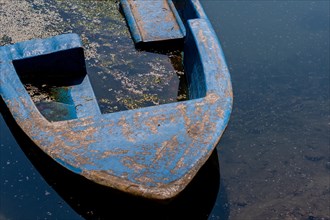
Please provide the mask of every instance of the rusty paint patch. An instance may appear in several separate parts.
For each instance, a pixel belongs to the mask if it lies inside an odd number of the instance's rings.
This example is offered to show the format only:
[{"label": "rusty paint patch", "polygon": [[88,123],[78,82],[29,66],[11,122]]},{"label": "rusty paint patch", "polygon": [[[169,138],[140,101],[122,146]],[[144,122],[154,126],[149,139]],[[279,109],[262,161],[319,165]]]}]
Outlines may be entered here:
[{"label": "rusty paint patch", "polygon": [[219,118],[224,118],[224,111],[221,107],[217,107],[216,111]]},{"label": "rusty paint patch", "polygon": [[101,159],[103,159],[107,158],[111,156],[115,156],[127,154],[129,151],[127,150],[118,150],[114,151],[106,150],[108,151],[104,151],[101,156]]},{"label": "rusty paint patch", "polygon": [[148,168],[147,167],[147,166],[137,162],[134,158],[135,157],[131,158],[133,157],[125,157],[127,156],[123,157],[121,161],[122,161],[123,165],[130,169],[136,171],[134,172],[139,172],[140,170]]},{"label": "rusty paint patch", "polygon": [[204,123],[199,121],[195,123],[188,128],[187,133],[192,139],[196,139],[200,137],[199,136],[203,131],[204,127]]},{"label": "rusty paint patch", "polygon": [[173,174],[177,173],[178,170],[182,168],[185,164],[184,163],[184,157],[181,157],[179,161],[177,163],[174,169],[173,168],[170,172]]},{"label": "rusty paint patch", "polygon": [[[83,148],[88,146],[95,141],[93,140],[86,140],[85,135],[89,132],[95,132],[95,129],[89,129],[85,131],[83,135],[78,135],[73,132],[67,132],[63,134],[63,128],[56,128],[49,122],[44,118],[40,114],[33,105],[26,100],[20,97],[20,102],[24,105],[25,109],[29,109],[28,120],[21,121],[18,118],[24,118],[23,115],[17,117],[17,121],[17,122],[27,134],[34,141],[36,145],[41,147],[44,151],[54,158],[62,158],[63,151],[66,155],[71,155],[74,161],[70,161],[70,164],[75,167],[85,164],[92,163],[89,157],[74,152],[74,150]],[[10,102],[10,108],[16,113],[14,114],[18,114],[22,111],[19,111],[20,107],[18,102]],[[48,142],[40,136],[40,132],[52,134],[49,136],[54,136],[54,142]],[[71,143],[79,143],[79,145],[73,146],[69,146],[65,143]],[[58,134],[62,133],[61,137],[54,134]]]},{"label": "rusty paint patch", "polygon": [[214,93],[212,93],[208,94],[205,98],[205,101],[212,105],[213,105],[220,99],[219,95]]},{"label": "rusty paint patch", "polygon": [[186,128],[189,127],[190,123],[191,125],[191,120],[187,115],[187,108],[186,110],[187,106],[182,104],[181,104],[177,106],[177,111],[178,109],[184,119]]},{"label": "rusty paint patch", "polygon": [[152,164],[153,164],[160,160],[160,158],[165,157],[163,156],[167,153],[174,153],[175,155],[175,151],[174,151],[179,145],[179,143],[177,139],[177,136],[175,136],[170,139],[172,140],[164,141],[161,145],[161,147],[157,149],[155,156],[155,157],[152,162]]},{"label": "rusty paint patch", "polygon": [[158,129],[161,125],[161,123],[167,120],[167,117],[163,115],[160,116],[155,116],[148,119],[149,120],[144,123],[150,128],[150,131],[154,134],[156,134],[158,131]]},{"label": "rusty paint patch", "polygon": [[130,125],[127,123],[125,117],[123,117],[119,120],[118,125],[122,127],[122,132],[128,141],[133,142],[135,142],[135,140],[132,136],[132,133]]}]

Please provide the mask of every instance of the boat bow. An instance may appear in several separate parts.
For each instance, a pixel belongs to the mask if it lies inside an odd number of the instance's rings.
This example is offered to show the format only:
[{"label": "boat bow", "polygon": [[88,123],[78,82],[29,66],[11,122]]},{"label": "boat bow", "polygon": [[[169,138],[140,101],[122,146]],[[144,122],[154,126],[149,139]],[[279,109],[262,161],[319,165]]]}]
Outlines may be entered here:
[{"label": "boat bow", "polygon": [[[100,184],[141,196],[154,199],[167,199],[175,196],[186,187],[214,150],[228,122],[232,107],[232,90],[229,72],[222,51],[221,47],[209,21],[203,18],[195,18],[187,21],[184,54],[184,62],[189,88],[190,100],[186,101],[106,114],[101,114],[97,108],[86,108],[81,115],[69,120],[59,121],[49,121],[41,114],[21,82],[14,66],[13,62],[56,52],[82,48],[79,38],[74,34],[63,35],[44,40],[37,40],[0,47],[0,94],[18,124],[37,146],[63,166],[72,171]],[[77,100],[84,99],[78,96]]]}]

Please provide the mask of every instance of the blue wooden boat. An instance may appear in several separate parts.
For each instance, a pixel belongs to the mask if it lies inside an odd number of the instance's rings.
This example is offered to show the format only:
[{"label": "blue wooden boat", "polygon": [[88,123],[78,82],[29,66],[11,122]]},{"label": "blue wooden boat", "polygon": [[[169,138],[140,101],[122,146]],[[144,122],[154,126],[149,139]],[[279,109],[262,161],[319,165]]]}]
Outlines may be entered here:
[{"label": "blue wooden boat", "polygon": [[[229,120],[233,97],[230,77],[223,53],[216,35],[198,0],[182,0],[178,1],[164,0],[151,1],[135,0],[122,0],[121,5],[134,41],[137,44],[160,42],[173,42],[180,39],[183,44],[185,74],[188,82],[189,100],[185,101],[106,114],[101,114],[85,68],[85,60],[81,42],[77,34],[65,34],[46,39],[37,39],[0,47],[0,95],[17,123],[32,141],[46,153],[64,167],[97,183],[139,196],[154,199],[168,199],[174,197],[186,187],[214,150]],[[30,80],[37,81],[42,87],[49,84],[58,85],[53,93],[56,99],[46,103],[35,103],[24,86]]]}]

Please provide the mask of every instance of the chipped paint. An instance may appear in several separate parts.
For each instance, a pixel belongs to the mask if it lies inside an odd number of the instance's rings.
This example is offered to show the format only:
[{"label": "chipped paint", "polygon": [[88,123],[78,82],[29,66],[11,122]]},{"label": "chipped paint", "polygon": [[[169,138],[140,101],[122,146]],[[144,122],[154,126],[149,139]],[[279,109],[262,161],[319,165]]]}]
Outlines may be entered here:
[{"label": "chipped paint", "polygon": [[[81,43],[77,35],[71,34],[40,40],[34,40],[0,47],[1,60],[0,67],[0,93],[2,98],[7,105],[18,124],[36,145],[66,168],[100,184],[140,196],[155,199],[166,199],[174,197],[185,188],[212,153],[222,134],[228,122],[232,106],[232,91],[230,77],[220,45],[210,23],[206,17],[195,17],[184,22],[187,30],[184,51],[184,63],[189,88],[190,100],[165,104],[106,114],[101,114],[97,109],[85,108],[85,113],[91,114],[63,121],[51,121],[46,119],[37,108],[28,92],[24,87],[13,64],[13,59],[24,60],[26,56],[39,58],[41,54],[50,56],[60,50],[70,54],[74,48],[82,48]],[[180,13],[185,13],[199,15],[203,14],[198,1],[185,0],[189,7],[179,9]],[[71,86],[74,88],[79,88],[86,92],[97,105],[93,91],[88,80]],[[86,100],[86,96],[71,95],[74,104],[80,103],[81,99]],[[88,102],[82,102],[81,107],[88,106]],[[193,5],[195,12],[189,11]],[[81,76],[88,79],[88,75]]]},{"label": "chipped paint", "polygon": [[121,0],[121,5],[125,14],[127,22],[130,27],[131,33],[135,43],[146,42],[164,41],[171,40],[183,39],[185,32],[185,28],[171,0],[164,0],[150,1],[146,4],[145,0]]}]

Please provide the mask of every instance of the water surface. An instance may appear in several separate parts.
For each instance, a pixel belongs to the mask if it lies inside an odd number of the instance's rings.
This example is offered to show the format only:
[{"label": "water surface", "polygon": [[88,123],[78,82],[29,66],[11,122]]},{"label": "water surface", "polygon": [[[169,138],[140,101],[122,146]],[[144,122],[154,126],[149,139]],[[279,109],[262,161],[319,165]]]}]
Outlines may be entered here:
[{"label": "water surface", "polygon": [[[329,1],[210,1],[204,0],[202,3],[222,44],[231,73],[234,92],[234,107],[229,125],[218,146],[219,164],[210,161],[211,166],[216,167],[220,166],[220,181],[216,170],[199,179],[187,192],[182,202],[160,208],[146,202],[139,206],[141,210],[126,208],[141,217],[144,213],[151,218],[158,219],[165,216],[173,220],[175,211],[182,211],[175,217],[182,219],[216,219],[330,219],[329,201],[330,169],[329,135],[330,131],[329,70]],[[57,167],[49,170],[50,174],[46,175],[47,169],[37,170],[40,153],[30,150],[28,142],[20,147],[17,142],[21,142],[19,136],[14,137],[1,115],[0,120],[1,171],[0,180],[0,219],[72,219],[93,218],[110,219],[111,217],[124,218],[130,216],[125,211],[125,204],[140,204],[129,199],[129,203],[119,200],[117,206],[113,200],[109,206],[101,204],[92,194],[102,195],[104,189],[90,188],[89,184],[76,177],[69,177]],[[8,34],[0,37],[5,43],[15,36]],[[88,36],[86,41],[92,50],[97,47],[90,42],[93,38]],[[115,198],[123,198],[107,192],[105,200],[111,195]],[[76,184],[65,186],[67,178]],[[60,172],[65,178],[57,177],[55,172]],[[122,217],[116,211],[120,206],[122,211]],[[73,10],[82,5],[69,5]],[[90,53],[91,61],[95,60],[94,53]],[[106,102],[105,109],[112,110]],[[63,13],[61,19],[68,19]],[[78,195],[79,191],[87,196]],[[95,203],[102,207],[94,207]]]},{"label": "water surface", "polygon": [[[205,9],[221,41],[231,73],[234,91],[234,107],[229,126],[218,147],[222,180],[228,196],[227,205],[230,211],[229,219],[330,219],[329,200],[330,171],[329,136],[330,132],[329,105],[329,1],[202,1]],[[218,218],[217,206],[222,205],[217,202],[210,219]]]}]

